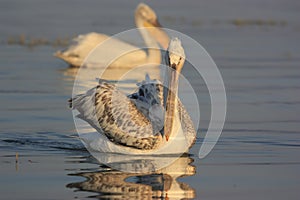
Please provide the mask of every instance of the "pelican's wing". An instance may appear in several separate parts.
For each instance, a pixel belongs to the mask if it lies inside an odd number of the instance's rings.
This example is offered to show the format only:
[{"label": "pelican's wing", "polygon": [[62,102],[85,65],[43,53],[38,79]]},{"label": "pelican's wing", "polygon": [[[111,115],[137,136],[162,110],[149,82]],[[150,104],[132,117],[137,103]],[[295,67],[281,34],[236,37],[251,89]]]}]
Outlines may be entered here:
[{"label": "pelican's wing", "polygon": [[79,117],[87,122],[101,133],[105,134],[108,139],[117,144],[123,145],[140,149],[154,149],[161,139],[161,135],[158,133],[154,133],[150,121],[138,110],[134,104],[125,94],[120,91],[113,85],[102,81],[98,86],[81,95],[76,96],[70,100],[70,105],[73,109],[77,109],[80,113]]},{"label": "pelican's wing", "polygon": [[[104,34],[94,33],[96,32],[91,32],[91,33],[80,35],[73,39],[71,45],[67,49],[62,51],[58,51],[53,55],[76,67],[80,67],[83,62],[92,50],[96,48],[96,52],[89,57],[90,62],[94,65],[106,65],[110,64],[114,59],[116,64],[124,65],[124,63],[130,65],[130,62],[134,63],[140,60],[145,60],[147,56],[146,52],[132,45],[115,38],[112,38]],[[96,47],[101,44],[102,46]]]},{"label": "pelican's wing", "polygon": [[93,53],[89,55],[88,64],[92,66],[106,66],[119,67],[123,68],[130,67],[143,63],[145,63],[147,59],[147,53],[143,50],[136,46],[130,44],[119,39],[114,37],[111,37],[106,40],[102,42],[97,44],[97,48],[94,49]]},{"label": "pelican's wing", "polygon": [[195,143],[196,139],[196,132],[194,127],[193,122],[189,114],[182,103],[178,97],[178,106],[179,118],[181,122],[182,128],[185,134],[189,147],[190,147]]},{"label": "pelican's wing", "polygon": [[91,32],[86,34],[79,35],[72,40],[72,44],[66,49],[62,51],[58,51],[54,54],[55,56],[76,67],[80,67],[82,63],[84,60],[88,55],[96,46],[104,41],[110,37],[108,35]]}]

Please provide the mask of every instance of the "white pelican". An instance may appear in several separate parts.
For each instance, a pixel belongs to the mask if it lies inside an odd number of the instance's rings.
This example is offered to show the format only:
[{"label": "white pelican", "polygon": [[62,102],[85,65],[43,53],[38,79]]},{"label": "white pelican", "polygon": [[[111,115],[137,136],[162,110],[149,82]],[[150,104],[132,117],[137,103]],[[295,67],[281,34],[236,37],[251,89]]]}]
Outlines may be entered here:
[{"label": "white pelican", "polygon": [[[173,38],[170,43],[165,58],[169,68],[167,77],[168,83],[168,88],[164,88],[161,84],[148,78],[143,82],[137,93],[127,96],[113,85],[103,80],[99,80],[99,85],[91,89],[84,94],[78,95],[69,100],[71,108],[76,109],[79,113],[78,117],[88,123],[98,131],[90,134],[80,134],[80,137],[86,145],[87,148],[96,151],[112,152],[130,154],[158,154],[183,153],[194,143],[196,135],[192,121],[187,112],[177,97],[178,87],[178,79],[185,60],[185,55],[179,39]],[[166,109],[166,113],[164,118],[163,109],[163,105]]]},{"label": "white pelican", "polygon": [[[148,54],[144,50],[115,38],[110,38],[110,36],[103,34],[93,32],[84,35],[80,35],[73,40],[73,44],[64,51],[57,51],[54,55],[68,63],[73,67],[80,67],[90,52],[101,43],[105,41],[107,42],[105,48],[103,45],[103,51],[98,53],[102,55],[97,58],[100,62],[105,64],[110,63],[110,66],[115,67],[132,67],[149,63],[155,63],[160,64],[161,59],[161,55],[159,51],[152,53],[149,49]],[[136,26],[138,27],[141,34],[148,48],[154,48],[152,44],[149,40],[152,38],[159,42],[162,47],[166,49],[169,42],[169,38],[167,34],[162,30],[155,13],[148,5],[141,3],[137,6],[135,13],[135,18]],[[113,57],[117,57],[123,54],[124,52],[127,54],[112,63],[110,59]],[[109,52],[109,57],[104,55]],[[145,33],[144,27],[149,34]]]}]

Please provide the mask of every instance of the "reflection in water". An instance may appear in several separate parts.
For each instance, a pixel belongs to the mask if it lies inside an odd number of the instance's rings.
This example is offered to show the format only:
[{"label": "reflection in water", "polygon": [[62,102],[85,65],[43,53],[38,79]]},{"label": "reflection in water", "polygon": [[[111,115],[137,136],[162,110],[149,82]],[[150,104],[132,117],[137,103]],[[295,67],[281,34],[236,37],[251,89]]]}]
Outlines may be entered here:
[{"label": "reflection in water", "polygon": [[76,86],[75,91],[74,89],[75,95],[86,91],[97,85],[96,78],[104,79],[116,83],[118,87],[122,90],[127,93],[131,93],[136,87],[136,83],[144,80],[146,72],[150,75],[151,79],[157,79],[162,81],[161,77],[163,72],[160,66],[152,65],[142,65],[144,66],[137,67],[133,69],[123,68],[115,68],[111,67],[103,68],[67,68],[62,71],[65,77],[65,81],[75,81],[74,85]]},{"label": "reflection in water", "polygon": [[61,70],[64,76],[64,80],[69,81],[74,81],[75,78],[79,69],[80,68],[71,67],[67,67],[69,68],[65,68]]},{"label": "reflection in water", "polygon": [[[70,183],[65,187],[72,188],[76,188],[82,191],[86,191],[100,193],[96,198],[115,199],[136,199],[155,198],[186,199],[195,198],[195,190],[185,183],[178,182],[177,178],[185,176],[190,176],[194,175],[196,171],[194,166],[190,164],[194,161],[187,155],[183,155],[170,165],[164,168],[151,173],[131,173],[114,170],[110,168],[92,172],[88,172],[69,174],[72,176],[80,176],[86,178],[86,180],[82,182]],[[133,162],[135,166],[142,165],[146,161],[144,160],[136,160]]]}]

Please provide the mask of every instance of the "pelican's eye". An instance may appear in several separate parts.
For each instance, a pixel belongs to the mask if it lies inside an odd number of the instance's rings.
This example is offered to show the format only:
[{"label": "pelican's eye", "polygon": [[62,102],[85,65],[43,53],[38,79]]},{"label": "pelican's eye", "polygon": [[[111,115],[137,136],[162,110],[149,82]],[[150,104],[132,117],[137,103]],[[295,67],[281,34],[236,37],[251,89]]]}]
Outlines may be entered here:
[{"label": "pelican's eye", "polygon": [[182,58],[181,56],[178,63],[179,64],[181,62]]}]

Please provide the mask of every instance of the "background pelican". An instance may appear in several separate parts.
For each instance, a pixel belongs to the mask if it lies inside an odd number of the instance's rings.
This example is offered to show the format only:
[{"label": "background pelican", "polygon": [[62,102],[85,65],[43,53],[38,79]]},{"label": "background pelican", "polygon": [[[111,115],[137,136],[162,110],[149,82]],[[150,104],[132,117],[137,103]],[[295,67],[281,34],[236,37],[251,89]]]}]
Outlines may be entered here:
[{"label": "background pelican", "polygon": [[[110,38],[110,36],[93,32],[84,35],[80,35],[73,40],[74,44],[73,44],[67,49],[63,51],[57,51],[54,55],[59,58],[70,64],[70,66],[76,67],[80,67],[84,60],[88,55],[96,46],[105,41],[105,47],[101,47],[103,51],[97,59],[103,63],[110,63],[110,66],[115,67],[131,67],[148,63],[155,63],[160,64],[161,59],[161,55],[159,51],[149,50],[148,53],[141,49],[132,45],[115,38]],[[163,48],[166,49],[169,42],[169,38],[167,34],[159,27],[161,27],[157,19],[156,13],[148,6],[142,3],[137,6],[135,13],[135,20],[137,28],[141,28],[140,32],[148,48],[154,48],[153,43],[150,42],[150,37],[153,37],[157,41],[158,41]],[[125,51],[126,54],[112,63],[109,58],[114,56],[114,57],[122,55]],[[108,52],[111,56],[106,57],[105,54]],[[144,27],[147,30],[143,30]],[[151,34],[147,34],[146,31],[149,33]]]},{"label": "background pelican", "polygon": [[[115,86],[100,79],[99,85],[83,94],[76,96],[70,100],[70,107],[77,110],[79,113],[78,117],[88,122],[92,126],[99,132],[79,135],[90,150],[131,154],[180,153],[184,152],[195,142],[196,133],[189,115],[177,97],[178,87],[178,78],[185,61],[185,55],[179,39],[176,38],[171,40],[166,56],[166,60],[169,67],[167,80],[168,84],[168,88],[163,88],[161,84],[154,82],[147,78],[139,89],[139,92],[130,96],[126,96],[123,92],[119,91]],[[163,110],[165,106],[166,113],[164,118]]]}]

